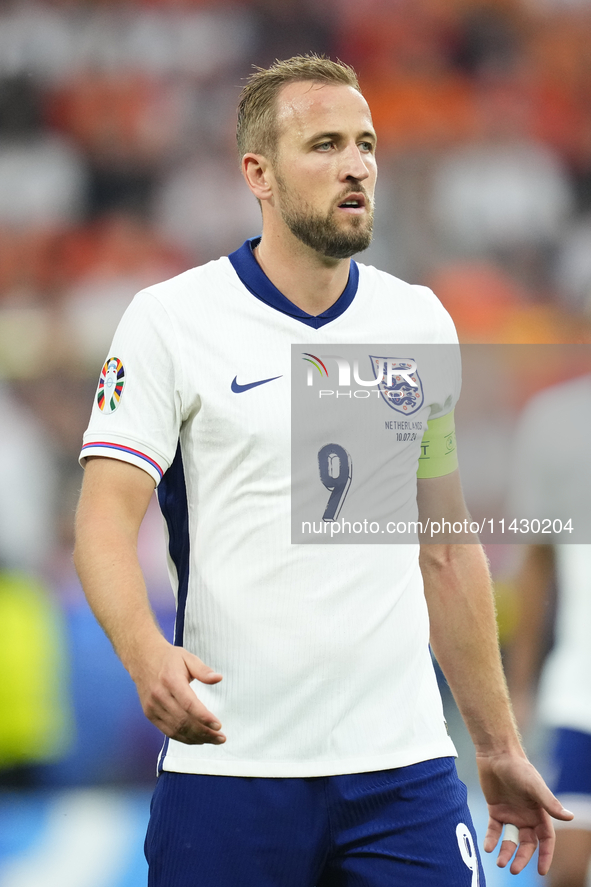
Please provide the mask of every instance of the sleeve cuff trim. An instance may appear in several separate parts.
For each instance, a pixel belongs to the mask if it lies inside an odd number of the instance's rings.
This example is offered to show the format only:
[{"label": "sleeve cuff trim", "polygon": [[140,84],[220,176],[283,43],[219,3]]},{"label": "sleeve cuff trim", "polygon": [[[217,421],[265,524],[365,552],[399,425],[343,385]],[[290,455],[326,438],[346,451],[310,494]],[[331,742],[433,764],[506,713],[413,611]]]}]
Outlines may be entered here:
[{"label": "sleeve cuff trim", "polygon": [[160,465],[153,459],[136,449],[119,444],[103,441],[93,441],[83,445],[81,455],[83,458],[86,451],[97,448],[104,449],[110,449],[126,453],[137,458],[145,460],[151,466],[156,470],[160,479],[163,477],[164,471]]}]

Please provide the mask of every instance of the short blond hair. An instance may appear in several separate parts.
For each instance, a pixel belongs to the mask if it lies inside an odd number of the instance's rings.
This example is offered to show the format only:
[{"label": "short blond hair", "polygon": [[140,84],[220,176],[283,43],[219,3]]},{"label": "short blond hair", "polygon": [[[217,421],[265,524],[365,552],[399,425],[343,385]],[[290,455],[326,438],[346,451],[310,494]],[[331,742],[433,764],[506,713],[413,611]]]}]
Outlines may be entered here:
[{"label": "short blond hair", "polygon": [[352,67],[340,61],[334,61],[326,57],[311,53],[276,62],[267,69],[255,67],[241,93],[238,107],[237,140],[240,157],[248,153],[262,154],[272,159],[276,154],[279,134],[277,122],[277,97],[281,89],[289,83],[300,81],[315,81],[349,86],[361,92],[356,74]]}]

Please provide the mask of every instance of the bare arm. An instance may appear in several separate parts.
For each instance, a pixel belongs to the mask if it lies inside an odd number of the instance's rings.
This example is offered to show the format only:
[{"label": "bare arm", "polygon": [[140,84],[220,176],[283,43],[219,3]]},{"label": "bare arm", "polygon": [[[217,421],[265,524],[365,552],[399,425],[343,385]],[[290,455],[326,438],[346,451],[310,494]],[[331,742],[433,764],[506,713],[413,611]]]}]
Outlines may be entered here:
[{"label": "bare arm", "polygon": [[[538,871],[544,875],[548,870],[553,855],[554,835],[550,815],[563,820],[573,818],[552,794],[523,751],[513,717],[500,657],[491,582],[485,555],[477,541],[469,543],[435,545],[422,544],[420,561],[431,625],[431,642],[434,653],[445,675],[475,745],[481,785],[489,807],[489,826],[484,844],[485,850],[491,852],[497,844],[504,824],[508,823],[518,826],[520,843],[510,871],[515,874],[523,870],[539,843]],[[461,491],[458,472],[443,477],[419,481],[419,517],[463,521],[468,515]],[[498,859],[499,866],[505,866],[513,854],[515,845],[503,840]]]},{"label": "bare arm", "polygon": [[75,564],[90,606],[136,685],[144,713],[166,735],[189,744],[218,743],[225,741],[216,718],[199,701],[189,683],[194,679],[211,684],[221,680],[221,676],[183,648],[171,645],[162,635],[153,617],[137,555],[138,532],[154,490],[153,479],[139,467],[114,459],[97,457],[88,460],[76,520]]},{"label": "bare arm", "polygon": [[544,634],[551,581],[554,574],[554,548],[549,545],[527,545],[516,579],[516,590],[518,607],[515,637],[509,649],[507,674],[513,703],[521,729],[526,727],[531,717],[534,695],[544,651]]}]

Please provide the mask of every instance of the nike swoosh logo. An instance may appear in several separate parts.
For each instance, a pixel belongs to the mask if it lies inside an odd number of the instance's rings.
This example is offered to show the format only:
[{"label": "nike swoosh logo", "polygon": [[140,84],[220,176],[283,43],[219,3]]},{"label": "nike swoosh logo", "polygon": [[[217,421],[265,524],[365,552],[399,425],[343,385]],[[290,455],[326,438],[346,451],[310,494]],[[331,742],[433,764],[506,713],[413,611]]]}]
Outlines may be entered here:
[{"label": "nike swoosh logo", "polygon": [[279,376],[261,380],[242,385],[237,382],[237,375],[233,380],[231,384],[231,388],[232,392],[237,393],[241,393],[269,382],[282,377],[283,376]]}]

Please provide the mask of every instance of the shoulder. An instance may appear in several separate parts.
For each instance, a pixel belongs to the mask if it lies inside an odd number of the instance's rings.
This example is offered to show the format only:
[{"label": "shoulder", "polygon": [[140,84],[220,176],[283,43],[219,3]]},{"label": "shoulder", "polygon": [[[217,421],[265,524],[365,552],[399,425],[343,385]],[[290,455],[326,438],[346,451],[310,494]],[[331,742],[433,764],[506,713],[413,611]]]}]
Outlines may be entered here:
[{"label": "shoulder", "polygon": [[186,296],[190,296],[194,299],[209,292],[209,286],[221,287],[225,282],[229,285],[232,279],[232,268],[227,256],[187,270],[167,280],[147,286],[138,296],[150,296],[165,307]]},{"label": "shoulder", "polygon": [[229,260],[224,258],[190,269],[172,278],[149,285],[135,294],[122,316],[116,331],[117,344],[138,338],[163,341],[176,340],[181,330],[190,324],[199,328],[220,303],[224,303],[223,292],[232,289],[232,268]]},{"label": "shoulder", "polygon": [[440,301],[429,287],[421,285],[409,283],[387,272],[381,270],[373,266],[358,263],[360,278],[365,284],[376,287],[381,291],[392,296],[409,299],[418,304],[424,304],[439,308],[445,311]]},{"label": "shoulder", "polygon": [[358,263],[360,275],[360,285],[376,297],[383,300],[386,308],[395,306],[402,314],[402,319],[420,323],[426,341],[447,342],[453,344],[457,343],[457,335],[452,318],[432,290],[427,286],[409,283],[387,272],[382,271],[372,266]]},{"label": "shoulder", "polygon": [[191,319],[197,324],[225,303],[224,293],[229,294],[236,286],[236,280],[231,264],[225,257],[206,264],[189,269],[169,279],[149,285],[135,294],[124,314],[120,324],[120,329],[135,328],[139,331],[145,324],[159,330],[159,336],[166,335],[166,331],[183,326]]}]

